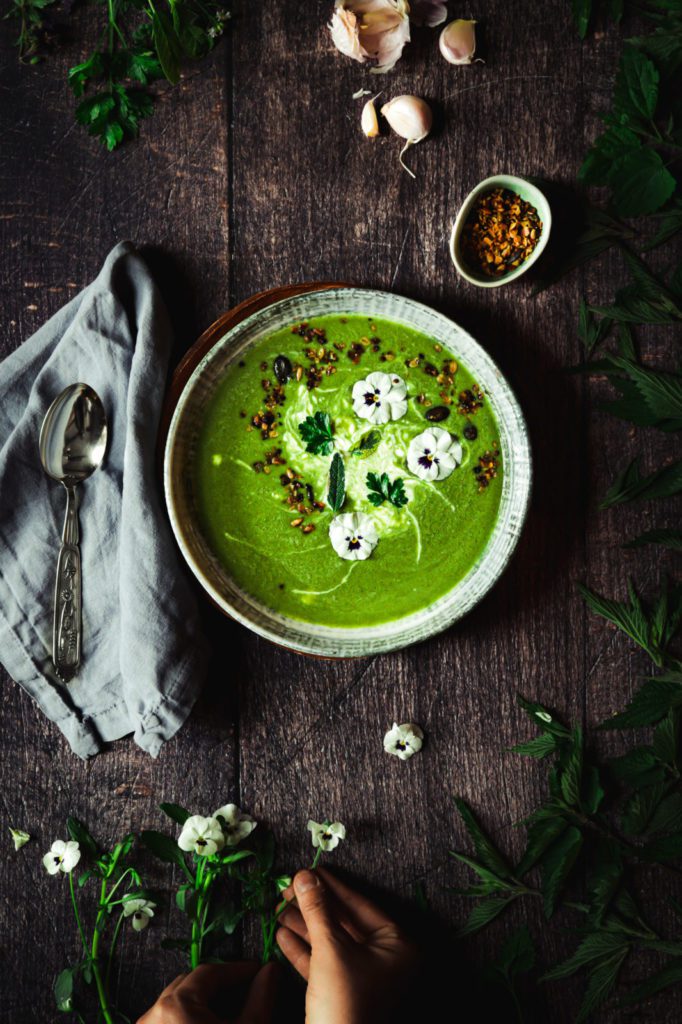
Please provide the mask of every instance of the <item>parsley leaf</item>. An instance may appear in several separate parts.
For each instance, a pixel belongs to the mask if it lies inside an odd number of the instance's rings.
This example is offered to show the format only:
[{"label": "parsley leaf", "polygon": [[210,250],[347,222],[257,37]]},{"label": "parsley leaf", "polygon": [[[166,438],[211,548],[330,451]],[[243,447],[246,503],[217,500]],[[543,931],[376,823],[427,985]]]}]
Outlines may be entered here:
[{"label": "parsley leaf", "polygon": [[397,508],[403,507],[409,500],[404,490],[404,482],[402,478],[398,478],[392,482],[390,481],[387,472],[380,475],[369,471],[366,480],[368,491],[368,499],[374,507],[379,507],[386,499]]},{"label": "parsley leaf", "polygon": [[306,451],[313,454],[326,455],[330,454],[334,446],[334,439],[329,414],[318,410],[312,416],[308,416],[297,426],[302,438],[306,443]]},{"label": "parsley leaf", "polygon": [[345,501],[345,469],[342,457],[337,451],[333,456],[330,468],[328,493],[327,500],[330,509],[335,513],[341,509]]}]

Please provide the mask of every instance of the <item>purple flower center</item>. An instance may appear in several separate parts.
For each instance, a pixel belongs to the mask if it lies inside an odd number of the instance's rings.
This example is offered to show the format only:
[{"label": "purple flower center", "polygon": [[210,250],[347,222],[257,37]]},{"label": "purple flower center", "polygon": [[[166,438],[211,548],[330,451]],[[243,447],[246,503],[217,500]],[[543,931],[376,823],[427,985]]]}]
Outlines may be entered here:
[{"label": "purple flower center", "polygon": [[366,392],[364,396],[365,404],[368,405],[380,405],[380,395],[378,391],[374,391],[370,392]]},{"label": "purple flower center", "polygon": [[431,453],[430,449],[424,449],[418,460],[419,465],[420,465],[427,469],[431,468],[432,462],[438,464],[438,459],[433,455]]},{"label": "purple flower center", "polygon": [[363,538],[362,539],[362,535],[358,535],[354,537],[347,537],[348,547],[349,550],[356,550],[360,548],[360,542]]}]

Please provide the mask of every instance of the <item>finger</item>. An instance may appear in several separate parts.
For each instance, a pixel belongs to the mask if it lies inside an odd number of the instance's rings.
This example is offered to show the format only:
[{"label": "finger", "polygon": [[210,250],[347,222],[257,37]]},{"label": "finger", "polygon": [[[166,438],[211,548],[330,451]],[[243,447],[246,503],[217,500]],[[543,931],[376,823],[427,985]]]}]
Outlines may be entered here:
[{"label": "finger", "polygon": [[227,964],[204,964],[197,967],[179,983],[175,995],[185,1000],[199,1001],[205,1003],[222,990],[250,982],[259,969],[259,965],[252,961],[241,961]]},{"label": "finger", "polygon": [[159,1014],[163,1012],[159,1006],[177,989],[180,984],[187,976],[183,973],[177,977],[163,989],[154,1005],[141,1017],[138,1019],[137,1024],[154,1024],[159,1018]]},{"label": "finger", "polygon": [[188,975],[187,973],[183,973],[175,978],[169,984],[160,994],[159,999],[171,994],[185,979]]},{"label": "finger", "polygon": [[280,915],[279,922],[281,925],[292,931],[309,944],[310,944],[309,932],[302,915],[296,907],[290,907]]},{"label": "finger", "polygon": [[348,913],[353,921],[363,932],[368,933],[387,926],[395,925],[395,922],[373,903],[365,897],[342,882],[335,876],[325,869],[318,869],[327,887]]},{"label": "finger", "polygon": [[276,940],[281,951],[289,962],[307,982],[309,977],[311,954],[310,947],[292,931],[285,927],[280,927],[276,934]]},{"label": "finger", "polygon": [[279,971],[276,964],[270,963],[260,969],[252,982],[245,1005],[237,1020],[237,1024],[267,1024],[271,1021],[278,980]]},{"label": "finger", "polygon": [[311,944],[315,945],[318,941],[325,942],[333,938],[341,938],[344,934],[332,913],[329,897],[329,892],[322,880],[314,871],[304,870],[297,873],[294,879],[294,891],[297,898],[299,908],[310,935]]}]

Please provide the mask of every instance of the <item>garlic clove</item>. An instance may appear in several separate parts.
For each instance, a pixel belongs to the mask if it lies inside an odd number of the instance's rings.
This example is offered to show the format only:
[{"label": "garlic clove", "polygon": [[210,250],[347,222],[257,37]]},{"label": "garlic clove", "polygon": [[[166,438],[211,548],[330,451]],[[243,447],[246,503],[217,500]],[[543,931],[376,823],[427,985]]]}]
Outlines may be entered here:
[{"label": "garlic clove", "polygon": [[367,101],[363,107],[361,117],[361,128],[366,137],[371,138],[377,137],[380,133],[377,115],[374,103],[375,97]]},{"label": "garlic clove", "polygon": [[450,63],[456,65],[469,65],[473,61],[476,47],[475,30],[476,20],[456,19],[444,27],[439,38],[439,46],[442,56]]},{"label": "garlic clove", "polygon": [[409,147],[425,139],[430,133],[433,122],[433,117],[431,109],[424,99],[410,95],[400,95],[382,106],[381,113],[394,131],[407,141],[400,154],[400,165],[414,178],[414,173],[404,164],[403,155]]}]

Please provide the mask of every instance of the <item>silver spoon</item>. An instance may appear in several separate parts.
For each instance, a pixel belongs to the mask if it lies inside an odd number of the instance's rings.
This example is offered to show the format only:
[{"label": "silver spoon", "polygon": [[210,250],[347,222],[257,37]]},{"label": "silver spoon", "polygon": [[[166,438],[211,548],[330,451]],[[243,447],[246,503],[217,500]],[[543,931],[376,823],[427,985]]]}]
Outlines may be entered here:
[{"label": "silver spoon", "polygon": [[76,488],[99,467],[104,457],[107,440],[107,424],[105,411],[99,396],[87,384],[77,383],[66,388],[51,404],[42,423],[39,442],[40,457],[43,468],[50,477],[62,483],[67,490],[67,507],[58,561],[54,600],[53,661],[57,673],[65,683],[77,674],[81,659],[81,632],[82,582]]}]

